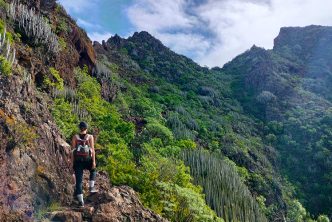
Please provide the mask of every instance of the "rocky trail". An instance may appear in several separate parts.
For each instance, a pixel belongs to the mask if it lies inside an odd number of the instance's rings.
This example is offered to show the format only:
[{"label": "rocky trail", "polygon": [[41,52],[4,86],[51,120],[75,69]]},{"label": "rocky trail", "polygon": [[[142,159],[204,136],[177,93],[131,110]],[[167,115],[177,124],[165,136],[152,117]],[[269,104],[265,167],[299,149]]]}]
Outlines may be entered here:
[{"label": "rocky trail", "polygon": [[85,206],[83,207],[78,207],[78,203],[74,200],[70,206],[66,207],[62,207],[53,212],[47,213],[47,217],[50,221],[59,222],[78,222],[83,221],[104,222],[108,221],[113,222],[128,221],[132,222],[137,221],[143,222],[162,221],[167,221],[151,211],[143,207],[136,194],[133,189],[127,186],[111,187],[108,176],[105,172],[99,172],[97,176],[96,186],[99,192],[94,194],[89,195],[87,182],[88,180],[88,172],[85,172],[84,186]]}]

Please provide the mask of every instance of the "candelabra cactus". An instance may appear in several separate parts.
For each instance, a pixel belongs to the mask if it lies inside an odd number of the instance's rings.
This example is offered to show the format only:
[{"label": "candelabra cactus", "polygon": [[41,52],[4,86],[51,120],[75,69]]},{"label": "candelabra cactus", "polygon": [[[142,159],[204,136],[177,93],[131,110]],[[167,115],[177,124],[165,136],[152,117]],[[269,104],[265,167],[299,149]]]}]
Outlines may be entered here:
[{"label": "candelabra cactus", "polygon": [[93,69],[93,73],[98,79],[105,80],[109,80],[111,77],[111,73],[108,67],[106,67],[103,63],[99,62],[97,62],[95,68]]},{"label": "candelabra cactus", "polygon": [[0,33],[0,71],[2,75],[8,76],[10,75],[12,71],[12,67],[16,62],[16,53],[15,49],[11,47],[11,45],[10,41],[6,35],[6,28],[4,28],[3,33]]},{"label": "candelabra cactus", "polygon": [[42,44],[47,45],[48,50],[54,53],[58,53],[60,48],[57,36],[53,33],[51,28],[49,24],[45,20],[45,18],[41,15],[37,14],[33,8],[29,9],[27,6],[20,4],[16,2],[12,2],[7,9],[7,14],[17,23],[19,28],[27,37],[31,39],[34,44]]},{"label": "candelabra cactus", "polygon": [[187,151],[183,152],[183,160],[190,168],[191,173],[194,178],[196,183],[202,186],[206,195],[206,201],[217,214],[219,216],[223,218],[225,222],[231,222],[235,221],[248,222],[252,221],[261,222],[267,222],[267,219],[259,207],[256,201],[237,173],[235,169],[222,160],[206,152],[199,150]]},{"label": "candelabra cactus", "polygon": [[8,38],[6,38],[6,27],[3,32],[4,33],[0,33],[0,52],[3,57],[9,62],[12,67],[16,61],[16,50],[14,48],[12,49],[10,42]]}]

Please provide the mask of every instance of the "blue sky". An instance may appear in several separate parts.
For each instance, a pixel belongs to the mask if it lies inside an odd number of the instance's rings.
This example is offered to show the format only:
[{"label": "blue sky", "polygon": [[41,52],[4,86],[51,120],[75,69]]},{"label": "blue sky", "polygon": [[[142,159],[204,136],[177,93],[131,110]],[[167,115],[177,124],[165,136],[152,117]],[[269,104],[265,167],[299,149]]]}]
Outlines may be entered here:
[{"label": "blue sky", "polygon": [[136,31],[147,31],[153,35],[177,53],[188,56],[201,65],[205,65],[210,67],[221,66],[239,54],[250,48],[253,44],[266,48],[273,48],[273,40],[278,34],[280,27],[289,26],[305,26],[313,24],[320,25],[332,25],[332,0],[327,0],[59,0],[71,16],[77,20],[78,24],[86,30],[91,39],[97,41],[106,40],[115,33],[125,38],[131,35]]},{"label": "blue sky", "polygon": [[132,33],[134,29],[129,20],[126,13],[126,9],[131,5],[133,0],[74,0],[59,0],[59,3],[63,5],[71,16],[76,19],[78,24],[88,32],[91,37],[98,41],[105,40],[116,33],[122,36],[127,36]]}]

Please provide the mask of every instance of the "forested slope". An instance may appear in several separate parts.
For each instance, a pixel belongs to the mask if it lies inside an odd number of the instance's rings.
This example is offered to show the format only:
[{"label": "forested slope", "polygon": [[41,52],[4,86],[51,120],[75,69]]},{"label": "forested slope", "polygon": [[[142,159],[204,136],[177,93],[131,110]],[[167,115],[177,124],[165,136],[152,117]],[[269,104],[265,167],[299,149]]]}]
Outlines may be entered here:
[{"label": "forested slope", "polygon": [[[298,213],[298,217],[308,217],[296,199],[300,199],[309,212],[315,215],[323,213],[327,214],[331,212],[328,193],[331,184],[329,180],[330,166],[329,128],[330,104],[328,96],[329,66],[329,33],[331,29],[327,27],[311,26],[304,28],[282,28],[280,35],[276,38],[274,50],[266,50],[255,46],[221,68],[208,69],[199,66],[190,59],[176,54],[167,48],[159,41],[146,32],[136,33],[127,39],[116,36],[101,44],[94,42],[100,68],[95,74],[103,85],[102,70],[108,68],[112,77],[113,94],[109,97],[128,120],[135,122],[139,133],[144,134],[150,124],[157,122],[171,130],[175,140],[193,140],[199,148],[210,150],[216,156],[226,160],[233,165],[263,210],[271,219],[282,220],[292,210]],[[142,149],[138,143],[134,145],[138,153],[136,157],[139,162]]]},{"label": "forested slope", "polygon": [[[147,32],[136,33],[127,39],[115,36],[101,43],[96,42],[92,45],[88,37],[54,0],[16,1],[0,1],[0,64],[0,135],[3,141],[0,150],[0,165],[3,169],[0,173],[0,220],[30,221],[62,217],[64,221],[72,217],[95,221],[119,220],[176,221],[310,221],[314,218],[321,222],[329,221],[325,214],[331,217],[331,123],[331,27],[310,26],[303,28],[282,28],[273,50],[267,50],[254,46],[221,68],[210,68],[201,67],[190,59],[173,52]],[[95,138],[98,161],[100,195],[88,198],[89,212],[76,211],[72,206],[73,185],[71,181],[69,157],[70,149],[68,144],[77,130],[77,123],[82,120],[87,121]],[[115,187],[111,188],[108,178]]]}]

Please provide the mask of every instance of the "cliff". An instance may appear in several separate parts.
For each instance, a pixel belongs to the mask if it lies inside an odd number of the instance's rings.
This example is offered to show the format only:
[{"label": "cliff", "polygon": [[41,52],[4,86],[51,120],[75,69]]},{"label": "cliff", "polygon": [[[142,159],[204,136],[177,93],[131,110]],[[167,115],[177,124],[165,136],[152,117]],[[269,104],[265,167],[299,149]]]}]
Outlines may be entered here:
[{"label": "cliff", "polygon": [[[85,220],[92,221],[163,221],[160,217],[145,209],[139,201],[135,192],[130,187],[111,187],[108,177],[103,174],[98,176],[100,193],[90,198],[88,203],[89,215],[71,209],[73,197],[73,184],[69,168],[70,168],[69,158],[70,148],[54,122],[50,109],[52,89],[44,86],[45,80],[63,79],[66,85],[75,87],[74,68],[87,66],[91,71],[95,64],[96,57],[91,42],[88,37],[55,1],[35,1],[20,1],[12,5],[10,0],[0,8],[1,21],[6,27],[7,32],[15,38],[10,46],[16,50],[16,56],[11,76],[0,75],[0,164],[1,168],[0,177],[0,221],[32,221],[38,218],[42,212],[57,221],[80,221]],[[37,16],[47,18],[51,27],[51,32],[55,34],[59,45],[58,53],[52,53],[47,46],[35,41],[36,35],[23,30],[20,25],[19,16],[8,12],[9,9],[20,10],[21,15],[31,9],[30,20]],[[48,207],[55,203],[59,207],[55,213]],[[50,71],[50,67],[58,71],[60,78]],[[43,27],[44,23],[34,23]]]}]

